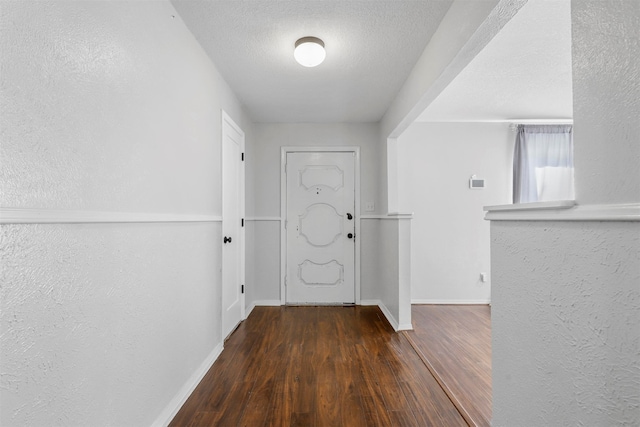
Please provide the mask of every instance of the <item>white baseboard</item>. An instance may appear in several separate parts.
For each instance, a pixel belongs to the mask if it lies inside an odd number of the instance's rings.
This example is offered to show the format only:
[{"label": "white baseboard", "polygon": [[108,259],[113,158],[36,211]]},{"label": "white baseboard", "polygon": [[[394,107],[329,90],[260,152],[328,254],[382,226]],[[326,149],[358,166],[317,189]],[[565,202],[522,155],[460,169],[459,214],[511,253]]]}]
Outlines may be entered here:
[{"label": "white baseboard", "polygon": [[281,306],[282,304],[280,300],[257,300],[259,301],[255,301],[254,304],[256,306]]},{"label": "white baseboard", "polygon": [[388,321],[395,331],[399,331],[399,323],[391,313],[384,303],[380,302],[378,305],[381,310],[387,319]]},{"label": "white baseboard", "polygon": [[220,355],[223,349],[223,343],[219,343],[215,348],[178,392],[156,419],[152,425],[154,427],[167,427],[172,420],[198,385]]},{"label": "white baseboard", "polygon": [[398,329],[395,331],[406,331],[404,330],[410,331],[414,329],[412,324],[408,324],[404,323],[406,324],[399,324]]},{"label": "white baseboard", "polygon": [[246,309],[245,318],[249,316],[249,315],[253,310],[256,306],[281,306],[282,304],[280,300],[257,300],[259,301],[255,301]]},{"label": "white baseboard", "polygon": [[454,300],[432,299],[412,299],[410,304],[421,304],[444,305],[487,305],[491,303],[491,299],[471,300]]},{"label": "white baseboard", "polygon": [[248,318],[251,313],[256,306],[255,302],[254,302],[247,308],[245,308],[245,319]]},{"label": "white baseboard", "polygon": [[413,329],[411,325],[403,325],[405,324],[400,325],[398,321],[394,317],[384,303],[380,300],[361,300],[361,306],[378,306],[385,316],[387,320],[392,327],[396,331],[405,330],[409,330]]}]

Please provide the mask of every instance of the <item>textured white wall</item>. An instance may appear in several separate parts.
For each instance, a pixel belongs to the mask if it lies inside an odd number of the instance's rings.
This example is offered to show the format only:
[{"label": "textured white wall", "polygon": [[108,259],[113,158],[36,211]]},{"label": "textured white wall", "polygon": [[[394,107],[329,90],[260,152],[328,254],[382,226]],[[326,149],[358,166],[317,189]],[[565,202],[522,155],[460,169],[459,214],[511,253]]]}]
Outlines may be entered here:
[{"label": "textured white wall", "polygon": [[[51,2],[1,2],[0,45],[2,66],[0,103],[2,132],[0,180],[0,206],[18,208],[220,215],[220,108],[224,109],[249,132],[249,125],[235,97],[168,2]],[[41,425],[151,425],[220,343],[220,223],[19,225],[1,225],[0,252],[2,258],[0,335],[1,367],[0,423],[4,426]]]},{"label": "textured white wall", "polygon": [[[441,302],[489,302],[491,294],[490,274],[487,284],[480,281],[480,272],[490,273],[490,248],[489,223],[484,220],[483,206],[510,203],[512,154],[515,135],[505,123],[414,123],[398,138],[398,184],[400,212],[413,212],[412,231],[412,280],[411,297],[413,301],[434,303]],[[485,190],[469,190],[468,179],[474,174],[485,179]]]},{"label": "textured white wall", "polygon": [[[585,425],[589,426],[640,425],[640,245],[640,222],[603,222],[507,222],[491,224],[493,285],[492,307],[493,401],[493,426]],[[638,119],[640,112],[638,98],[640,43],[640,3],[634,0],[611,1],[580,0],[572,2],[575,180],[578,202],[582,205],[630,202],[639,203],[638,183]]]},{"label": "textured white wall", "polygon": [[569,223],[547,222],[534,223],[492,222],[492,248],[494,260],[494,284],[492,300],[493,372],[493,426],[543,426],[580,425],[591,426],[640,425],[640,225],[636,223],[580,222]]},{"label": "textured white wall", "polygon": [[82,2],[39,2],[33,5],[3,2],[2,73],[2,98],[3,142],[0,153],[4,161],[0,173],[3,189],[0,195],[2,206],[149,212],[194,213],[220,212],[220,172],[209,165],[219,163],[220,150],[213,136],[204,142],[203,135],[219,135],[221,104],[242,125],[240,110],[231,93],[168,2],[118,3],[96,1],[86,5]]},{"label": "textured white wall", "polygon": [[[360,146],[361,191],[362,211],[364,215],[364,204],[368,201],[376,201],[378,179],[375,173],[378,167],[379,154],[377,150],[378,132],[377,124],[363,124],[256,124],[254,128],[255,135],[253,143],[247,144],[247,199],[252,201],[247,206],[247,217],[280,217],[280,158],[282,146]],[[280,299],[280,234],[279,223],[271,221],[255,221],[253,225],[253,237],[255,244],[252,261],[247,260],[247,269],[254,269],[247,273],[247,282],[251,276],[255,282],[246,284],[253,293],[247,297],[252,301]],[[374,285],[362,281],[361,290],[364,294],[371,293],[366,288]],[[369,256],[370,250],[363,248],[361,254],[362,259]]]},{"label": "textured white wall", "polygon": [[221,340],[219,300],[220,296],[219,281],[219,227],[206,224],[135,224],[35,225],[4,225],[0,227],[0,251],[2,255],[1,346],[2,380],[0,422],[3,426],[97,426],[102,425],[135,426],[150,425]]},{"label": "textured white wall", "polygon": [[572,1],[572,43],[574,98],[574,116],[578,121],[574,129],[576,198],[579,204],[612,203],[628,203],[640,201],[640,12],[640,3],[636,0],[622,0],[620,1]]}]

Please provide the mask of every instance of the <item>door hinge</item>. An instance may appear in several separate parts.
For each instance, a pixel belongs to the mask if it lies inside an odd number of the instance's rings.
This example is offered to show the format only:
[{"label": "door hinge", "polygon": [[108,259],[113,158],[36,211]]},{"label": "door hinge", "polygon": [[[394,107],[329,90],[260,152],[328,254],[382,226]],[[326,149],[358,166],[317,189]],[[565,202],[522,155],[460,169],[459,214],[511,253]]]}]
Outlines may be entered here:
[{"label": "door hinge", "polygon": [[241,153],[241,161],[244,161],[245,157],[245,153]]},{"label": "door hinge", "polygon": [[241,227],[244,227],[244,221],[245,221],[243,217],[241,220]]},{"label": "door hinge", "polygon": [[245,291],[244,290],[244,285],[241,285],[241,292],[243,295]]}]

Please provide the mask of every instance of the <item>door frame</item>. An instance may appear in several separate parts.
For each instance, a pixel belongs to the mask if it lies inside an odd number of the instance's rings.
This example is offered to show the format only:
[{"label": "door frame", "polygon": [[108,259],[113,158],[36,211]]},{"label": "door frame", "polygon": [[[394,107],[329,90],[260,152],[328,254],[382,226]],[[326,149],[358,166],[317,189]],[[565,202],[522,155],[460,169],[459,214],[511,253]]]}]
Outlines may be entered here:
[{"label": "door frame", "polygon": [[[225,265],[223,261],[223,257],[224,245],[222,237],[224,233],[224,226],[223,209],[225,197],[224,172],[222,163],[224,160],[224,147],[226,134],[228,127],[232,128],[242,136],[240,151],[244,154],[245,150],[245,133],[225,111],[221,110],[220,173],[221,181],[221,233],[220,237],[221,251],[220,255],[221,259],[220,318],[220,329],[223,341],[227,338],[224,333],[224,319],[223,294],[225,285],[222,281],[224,274]],[[239,171],[239,184],[241,193],[239,196],[239,207],[240,217],[245,220],[246,226],[245,211],[245,164],[244,159],[240,162]],[[241,225],[239,238],[240,254],[239,258],[240,280],[240,286],[245,286],[245,227]],[[240,318],[240,322],[246,319],[246,306],[245,293],[241,291],[240,298],[241,309]]]},{"label": "door frame", "polygon": [[280,258],[281,262],[280,269],[280,295],[281,305],[286,305],[286,286],[285,282],[287,257],[287,239],[285,225],[287,209],[287,197],[286,162],[288,153],[303,152],[352,152],[355,154],[354,159],[354,172],[355,200],[354,215],[356,235],[355,244],[354,270],[355,304],[360,306],[361,300],[360,273],[360,202],[360,147],[356,146],[281,146],[281,199],[280,222],[280,245],[281,251]]}]

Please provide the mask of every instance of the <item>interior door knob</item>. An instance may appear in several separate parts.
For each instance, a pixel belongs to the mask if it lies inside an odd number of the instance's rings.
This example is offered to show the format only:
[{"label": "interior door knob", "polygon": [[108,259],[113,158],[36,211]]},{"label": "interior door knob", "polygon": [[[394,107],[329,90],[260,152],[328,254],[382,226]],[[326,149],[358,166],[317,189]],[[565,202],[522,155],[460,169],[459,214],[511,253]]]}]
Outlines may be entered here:
[{"label": "interior door knob", "polygon": [[347,237],[350,239],[352,239],[354,236],[354,234],[352,233],[348,233]]},{"label": "interior door knob", "polygon": [[223,240],[224,243],[227,244],[225,243],[229,243],[233,240],[232,239],[231,237],[227,237],[225,236]]},{"label": "interior door knob", "polygon": [[347,214],[347,218],[348,220],[352,220],[353,218],[352,214],[348,213]]}]

